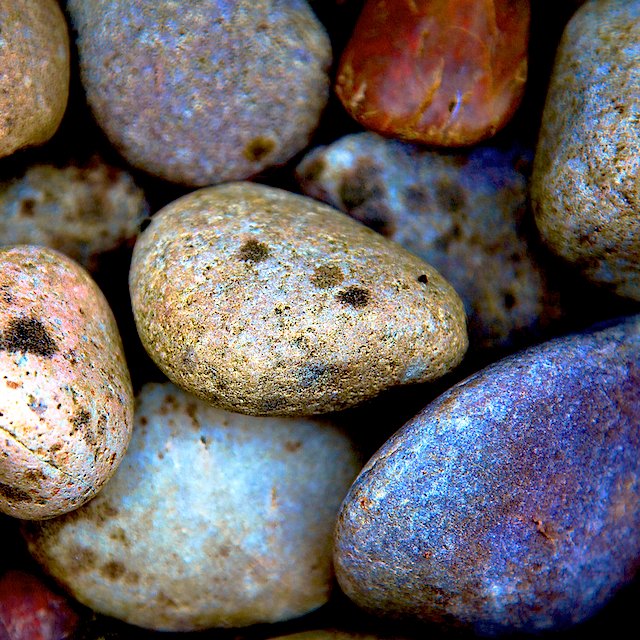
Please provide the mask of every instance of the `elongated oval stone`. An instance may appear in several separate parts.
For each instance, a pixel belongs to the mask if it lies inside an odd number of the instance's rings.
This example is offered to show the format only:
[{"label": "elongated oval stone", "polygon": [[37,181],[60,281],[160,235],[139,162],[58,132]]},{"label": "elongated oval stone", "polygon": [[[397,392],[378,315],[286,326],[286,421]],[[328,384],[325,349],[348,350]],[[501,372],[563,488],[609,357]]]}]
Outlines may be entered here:
[{"label": "elongated oval stone", "polygon": [[536,221],[542,237],[553,251],[576,267],[587,278],[606,287],[619,295],[640,301],[640,126],[640,1],[597,0],[581,7],[566,27],[557,55],[546,103],[536,152],[532,182],[532,201]]},{"label": "elongated oval stone", "polygon": [[130,275],[132,305],[139,334],[150,355],[171,380],[188,391],[226,409],[253,414],[314,414],[345,408],[373,396],[392,385],[436,379],[459,363],[468,345],[463,305],[453,288],[428,264],[337,210],[305,197],[259,184],[237,183],[196,191],[172,203],[156,215],[135,246]]},{"label": "elongated oval stone", "polygon": [[366,465],[344,501],[335,532],[335,560],[338,579],[346,594],[365,609],[376,613],[469,628],[484,635],[512,632],[538,632],[567,627],[591,616],[636,574],[640,553],[640,319],[637,315],[621,324],[603,330],[558,339],[499,362],[474,375],[441,396],[391,438]]},{"label": "elongated oval stone", "polygon": [[362,125],[381,134],[432,145],[453,146],[469,145],[491,136],[511,118],[522,98],[527,74],[527,51],[530,11],[529,0],[368,0],[340,61],[336,83],[336,93],[349,113]]},{"label": "elongated oval stone", "polygon": [[50,139],[58,128],[63,117],[68,100],[70,71],[68,30],[64,16],[56,0],[0,0],[0,158],[26,147],[42,144]]}]

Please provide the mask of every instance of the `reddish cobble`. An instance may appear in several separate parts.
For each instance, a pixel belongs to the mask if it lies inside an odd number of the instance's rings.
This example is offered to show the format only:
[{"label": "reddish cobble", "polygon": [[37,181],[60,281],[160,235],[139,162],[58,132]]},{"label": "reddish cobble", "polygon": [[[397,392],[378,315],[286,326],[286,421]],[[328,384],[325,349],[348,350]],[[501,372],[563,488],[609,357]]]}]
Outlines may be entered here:
[{"label": "reddish cobble", "polygon": [[53,592],[36,577],[21,571],[9,570],[0,579],[0,640],[63,640],[71,637],[78,625],[79,616],[72,608],[66,598]]},{"label": "reddish cobble", "polygon": [[491,136],[508,122],[521,101],[527,74],[527,53],[530,9],[528,0],[368,0],[341,59],[336,82],[336,93],[349,113],[363,126],[385,135],[432,145],[453,147],[473,144]]}]

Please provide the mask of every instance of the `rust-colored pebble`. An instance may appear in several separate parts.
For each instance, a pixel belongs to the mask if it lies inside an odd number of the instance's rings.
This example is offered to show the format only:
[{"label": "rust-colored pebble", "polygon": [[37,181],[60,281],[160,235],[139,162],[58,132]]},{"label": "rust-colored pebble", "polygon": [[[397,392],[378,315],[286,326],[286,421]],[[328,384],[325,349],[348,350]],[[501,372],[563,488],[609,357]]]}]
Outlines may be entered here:
[{"label": "rust-colored pebble", "polygon": [[347,110],[360,124],[381,134],[431,145],[454,146],[470,145],[491,136],[508,122],[522,99],[527,73],[527,52],[530,11],[529,0],[368,0],[341,59],[337,75],[336,92]]}]

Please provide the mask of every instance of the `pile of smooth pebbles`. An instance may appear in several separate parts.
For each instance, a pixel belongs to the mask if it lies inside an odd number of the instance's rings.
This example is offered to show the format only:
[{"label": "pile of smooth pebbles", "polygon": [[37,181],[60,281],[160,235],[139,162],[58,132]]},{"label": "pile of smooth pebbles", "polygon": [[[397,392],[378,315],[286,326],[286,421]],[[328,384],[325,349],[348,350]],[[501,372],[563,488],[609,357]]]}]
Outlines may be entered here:
[{"label": "pile of smooth pebbles", "polygon": [[596,0],[560,2],[441,0],[235,0],[66,0],[0,0],[0,509],[4,550],[0,564],[0,639],[35,640],[197,637],[256,640],[365,640],[542,635],[571,638],[625,629],[634,619],[640,548],[640,0]]}]

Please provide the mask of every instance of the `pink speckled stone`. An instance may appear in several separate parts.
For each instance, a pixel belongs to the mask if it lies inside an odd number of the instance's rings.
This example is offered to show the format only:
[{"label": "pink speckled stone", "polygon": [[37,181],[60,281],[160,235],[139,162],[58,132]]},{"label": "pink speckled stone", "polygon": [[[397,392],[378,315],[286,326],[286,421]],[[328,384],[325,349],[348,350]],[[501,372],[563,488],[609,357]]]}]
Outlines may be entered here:
[{"label": "pink speckled stone", "polygon": [[95,495],[116,469],[129,441],[133,409],[132,389],[118,330],[109,306],[96,284],[78,264],[54,250],[24,245],[0,249],[0,511],[16,517],[32,519],[48,518],[74,509]]}]

